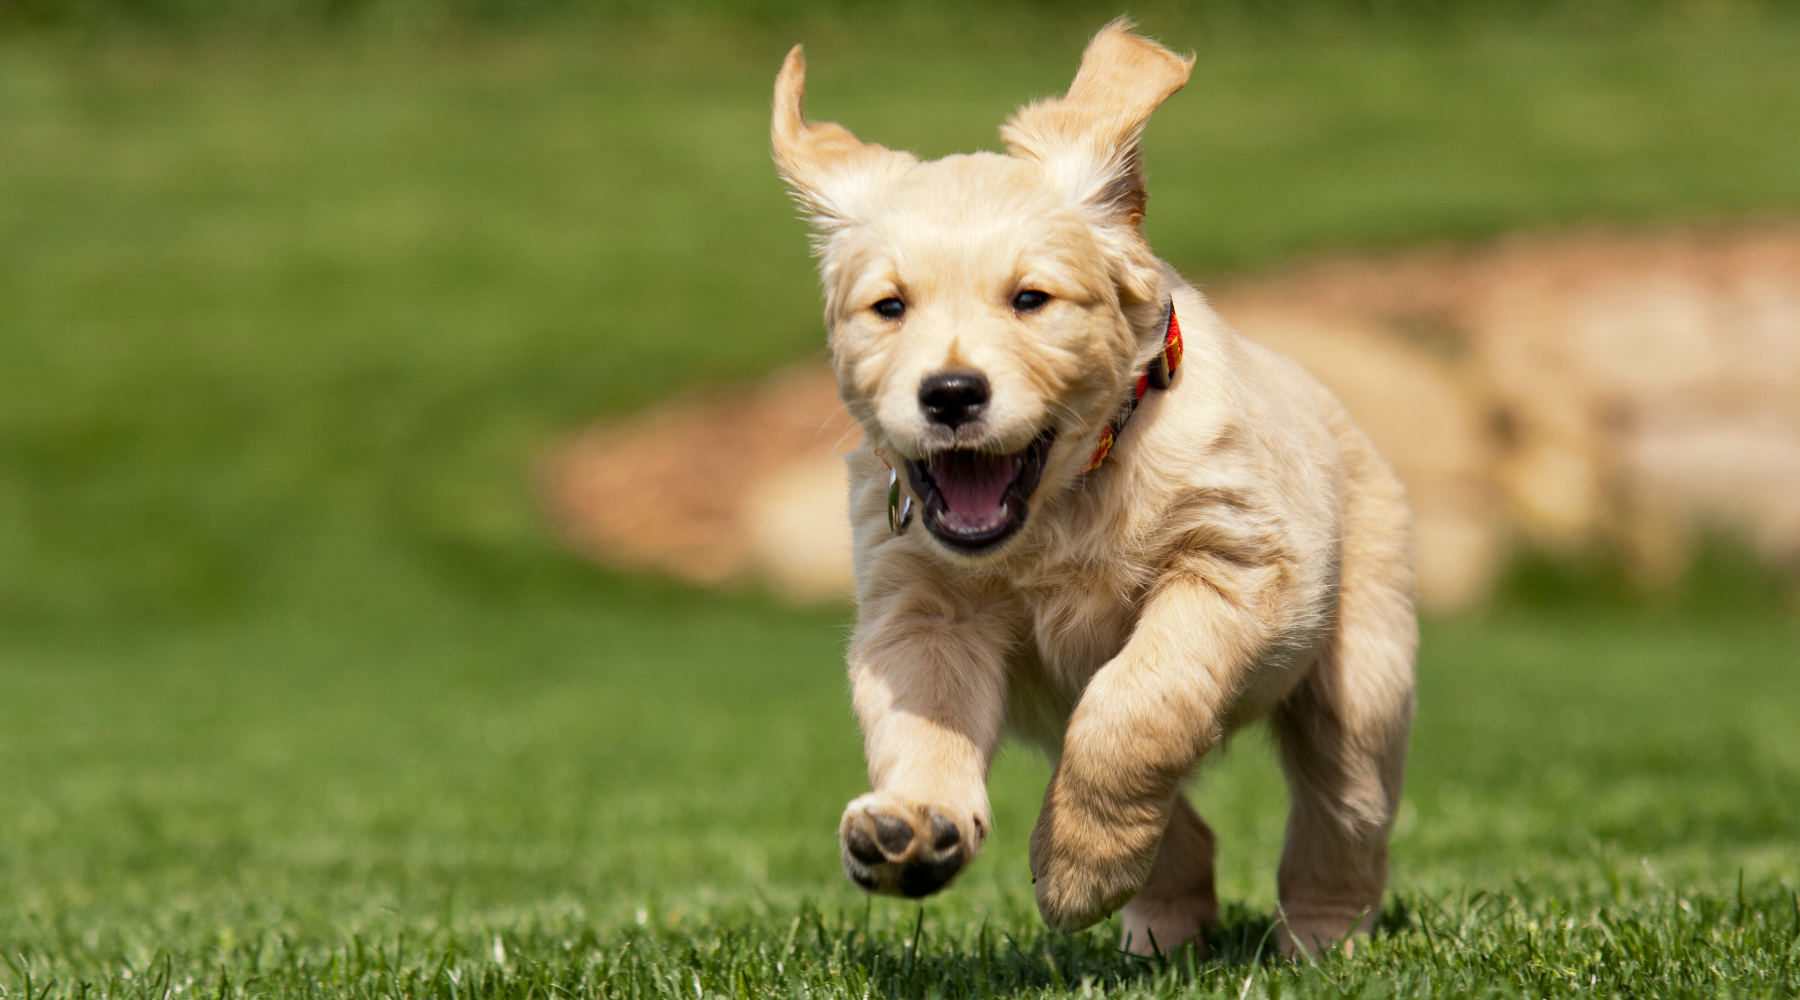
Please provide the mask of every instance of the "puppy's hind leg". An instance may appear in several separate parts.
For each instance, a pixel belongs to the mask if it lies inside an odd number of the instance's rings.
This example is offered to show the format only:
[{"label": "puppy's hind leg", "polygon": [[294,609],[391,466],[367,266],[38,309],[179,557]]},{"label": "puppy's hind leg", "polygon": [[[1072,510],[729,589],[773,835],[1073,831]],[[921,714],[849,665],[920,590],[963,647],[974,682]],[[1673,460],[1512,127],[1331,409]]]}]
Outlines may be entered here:
[{"label": "puppy's hind leg", "polygon": [[1122,930],[1121,949],[1140,955],[1165,954],[1193,939],[1203,954],[1205,943],[1196,939],[1201,930],[1217,926],[1218,916],[1214,868],[1217,839],[1183,794],[1178,794],[1159,850],[1146,885],[1121,910]]},{"label": "puppy's hind leg", "polygon": [[1417,638],[1409,601],[1395,594],[1347,593],[1340,606],[1339,629],[1301,685],[1278,708],[1272,718],[1290,791],[1291,809],[1278,875],[1278,941],[1284,956],[1314,955],[1375,926],[1387,880],[1388,834],[1400,795],[1413,703],[1413,653]]}]

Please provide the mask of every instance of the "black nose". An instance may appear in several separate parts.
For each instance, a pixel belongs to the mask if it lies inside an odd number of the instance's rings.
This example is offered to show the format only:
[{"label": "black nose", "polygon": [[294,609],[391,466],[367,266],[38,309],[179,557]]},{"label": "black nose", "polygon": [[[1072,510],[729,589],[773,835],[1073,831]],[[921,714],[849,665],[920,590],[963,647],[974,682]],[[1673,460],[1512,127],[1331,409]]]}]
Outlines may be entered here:
[{"label": "black nose", "polygon": [[929,376],[921,384],[919,395],[920,405],[929,421],[955,428],[976,418],[990,397],[989,383],[982,373],[971,371],[952,371]]}]

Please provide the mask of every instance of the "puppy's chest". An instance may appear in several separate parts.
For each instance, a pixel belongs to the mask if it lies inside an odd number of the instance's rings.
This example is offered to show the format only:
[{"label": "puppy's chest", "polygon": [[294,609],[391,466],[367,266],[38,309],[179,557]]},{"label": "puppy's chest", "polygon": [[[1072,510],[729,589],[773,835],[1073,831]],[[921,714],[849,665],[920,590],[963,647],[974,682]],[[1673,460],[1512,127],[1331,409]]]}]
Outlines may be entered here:
[{"label": "puppy's chest", "polygon": [[1017,591],[1023,627],[1009,658],[1006,727],[1017,737],[1056,752],[1069,716],[1093,674],[1122,649],[1136,623],[1142,588],[1128,582],[1089,572],[1036,582]]},{"label": "puppy's chest", "polygon": [[1137,622],[1145,584],[1128,576],[1079,568],[1021,589],[1020,596],[1028,612],[1029,634],[1023,638],[1020,660],[1037,682],[1055,687],[1070,697],[1077,697],[1095,671],[1119,652],[1129,638]]}]

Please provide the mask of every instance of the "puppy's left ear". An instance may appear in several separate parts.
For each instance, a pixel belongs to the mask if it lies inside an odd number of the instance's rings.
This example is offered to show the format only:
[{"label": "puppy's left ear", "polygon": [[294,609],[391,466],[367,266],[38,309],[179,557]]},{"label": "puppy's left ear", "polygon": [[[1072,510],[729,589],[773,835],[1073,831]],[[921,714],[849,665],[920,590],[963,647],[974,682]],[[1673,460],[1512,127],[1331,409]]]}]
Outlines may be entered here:
[{"label": "puppy's left ear", "polygon": [[1108,222],[1135,230],[1144,214],[1146,199],[1138,141],[1152,112],[1186,83],[1195,59],[1183,59],[1157,43],[1130,32],[1131,22],[1121,17],[1103,28],[1086,47],[1078,74],[1065,97],[1040,100],[1019,110],[1000,130],[1012,156],[1039,162],[1051,184]]},{"label": "puppy's left ear", "polygon": [[861,222],[895,178],[918,162],[912,155],[859,141],[849,130],[833,122],[806,122],[803,113],[806,65],[802,47],[797,44],[788,54],[776,80],[771,133],[773,157],[782,176],[819,228],[828,232]]}]

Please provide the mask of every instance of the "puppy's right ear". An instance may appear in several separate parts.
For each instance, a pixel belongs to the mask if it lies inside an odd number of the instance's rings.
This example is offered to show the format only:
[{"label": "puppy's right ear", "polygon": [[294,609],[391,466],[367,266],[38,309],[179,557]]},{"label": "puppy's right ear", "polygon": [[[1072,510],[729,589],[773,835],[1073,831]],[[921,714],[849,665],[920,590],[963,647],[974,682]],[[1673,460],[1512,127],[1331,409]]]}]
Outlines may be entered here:
[{"label": "puppy's right ear", "polygon": [[776,81],[771,134],[774,160],[781,175],[819,229],[828,232],[865,220],[873,203],[881,197],[894,180],[918,161],[910,154],[889,150],[879,145],[863,143],[839,124],[807,122],[803,115],[805,64],[802,46],[796,45],[788,54]]}]

